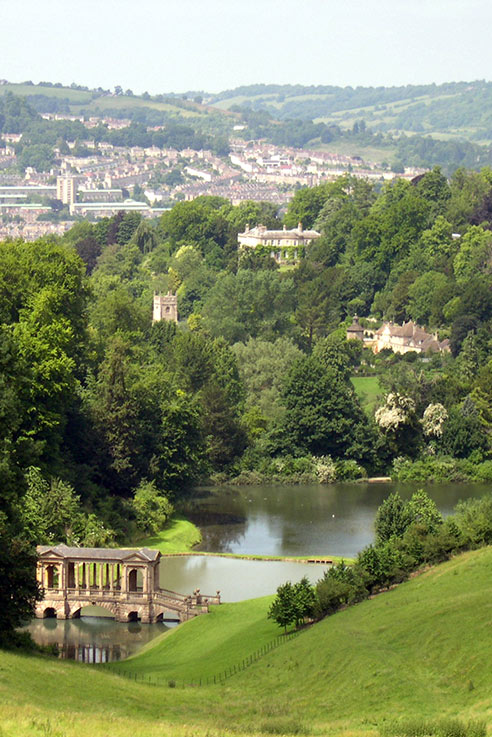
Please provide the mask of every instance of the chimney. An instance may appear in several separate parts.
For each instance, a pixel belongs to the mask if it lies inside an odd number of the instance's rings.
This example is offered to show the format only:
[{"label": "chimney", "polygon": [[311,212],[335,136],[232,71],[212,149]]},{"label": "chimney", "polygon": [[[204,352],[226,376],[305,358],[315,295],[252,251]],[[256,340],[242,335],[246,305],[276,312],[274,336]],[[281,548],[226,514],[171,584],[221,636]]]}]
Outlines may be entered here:
[{"label": "chimney", "polygon": [[302,222],[299,222],[298,224],[298,228],[299,232],[303,232]]}]

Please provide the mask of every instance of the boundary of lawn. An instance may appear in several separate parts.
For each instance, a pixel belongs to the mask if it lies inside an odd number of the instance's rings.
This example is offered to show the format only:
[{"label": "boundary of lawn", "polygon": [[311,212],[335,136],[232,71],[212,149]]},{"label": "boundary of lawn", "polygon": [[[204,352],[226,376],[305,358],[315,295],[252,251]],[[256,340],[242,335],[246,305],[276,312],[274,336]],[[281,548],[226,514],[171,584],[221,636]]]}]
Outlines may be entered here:
[{"label": "boundary of lawn", "polygon": [[219,557],[250,560],[255,561],[288,562],[295,562],[309,564],[329,565],[343,561],[348,564],[354,563],[355,559],[341,556],[323,556],[319,555],[303,556],[280,556],[253,554],[230,553],[190,550],[190,551],[167,553],[162,553],[163,558],[190,556],[200,556]]}]

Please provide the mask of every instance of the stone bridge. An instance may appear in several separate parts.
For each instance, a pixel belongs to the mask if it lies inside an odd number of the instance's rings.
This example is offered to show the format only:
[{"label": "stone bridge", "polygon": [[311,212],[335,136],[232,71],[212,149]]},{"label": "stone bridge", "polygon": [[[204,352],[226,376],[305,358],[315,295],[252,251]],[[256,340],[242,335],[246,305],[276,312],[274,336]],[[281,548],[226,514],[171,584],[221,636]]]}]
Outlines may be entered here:
[{"label": "stone bridge", "polygon": [[191,595],[185,595],[161,588],[159,584],[159,574],[160,552],[146,548],[138,549],[80,548],[59,545],[55,546],[38,546],[37,579],[44,593],[43,600],[36,604],[36,618],[54,617],[61,619],[78,618],[83,607],[94,605],[108,610],[117,621],[124,622],[135,620],[151,623],[171,619],[185,621],[209,610],[209,604],[220,604],[220,591],[213,596],[203,596],[198,589]]}]

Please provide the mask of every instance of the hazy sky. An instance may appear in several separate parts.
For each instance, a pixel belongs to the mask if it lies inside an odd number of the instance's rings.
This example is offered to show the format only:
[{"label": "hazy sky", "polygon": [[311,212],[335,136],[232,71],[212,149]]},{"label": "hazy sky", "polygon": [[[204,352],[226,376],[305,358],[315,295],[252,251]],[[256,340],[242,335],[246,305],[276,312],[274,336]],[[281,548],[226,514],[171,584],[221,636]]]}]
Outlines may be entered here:
[{"label": "hazy sky", "polygon": [[137,93],[197,90],[216,91],[257,82],[378,86],[483,79],[492,79],[492,1],[483,0],[76,0],[0,0],[0,78],[18,82],[26,80],[84,84],[90,87],[112,88],[118,84]]}]

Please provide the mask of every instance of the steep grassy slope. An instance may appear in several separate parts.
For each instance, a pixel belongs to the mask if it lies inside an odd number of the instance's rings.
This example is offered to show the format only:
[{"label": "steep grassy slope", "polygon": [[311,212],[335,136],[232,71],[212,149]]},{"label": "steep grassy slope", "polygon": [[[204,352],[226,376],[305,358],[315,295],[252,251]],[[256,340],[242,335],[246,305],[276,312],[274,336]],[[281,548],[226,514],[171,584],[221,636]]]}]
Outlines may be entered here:
[{"label": "steep grassy slope", "polygon": [[[415,716],[454,716],[492,720],[492,547],[461,556],[387,593],[326,619],[219,686],[184,689],[143,685],[108,673],[101,669],[3,653],[0,657],[0,721],[3,736],[46,735],[72,737],[80,734],[148,737],[225,735],[234,729],[236,734],[296,733],[361,735],[373,731],[389,718]],[[266,613],[268,599],[228,606],[233,615],[211,616],[186,624],[127,663],[141,672],[168,678],[180,669],[195,673],[203,668],[237,661],[239,642],[254,649],[262,636],[271,636],[260,609]]]},{"label": "steep grassy slope", "polygon": [[154,678],[198,681],[222,672],[228,667],[236,665],[279,635],[279,627],[271,620],[267,619],[266,614],[273,598],[269,596],[236,603],[213,607],[208,617],[199,617],[176,629],[170,631],[151,643],[134,657],[113,665],[112,669]]}]

